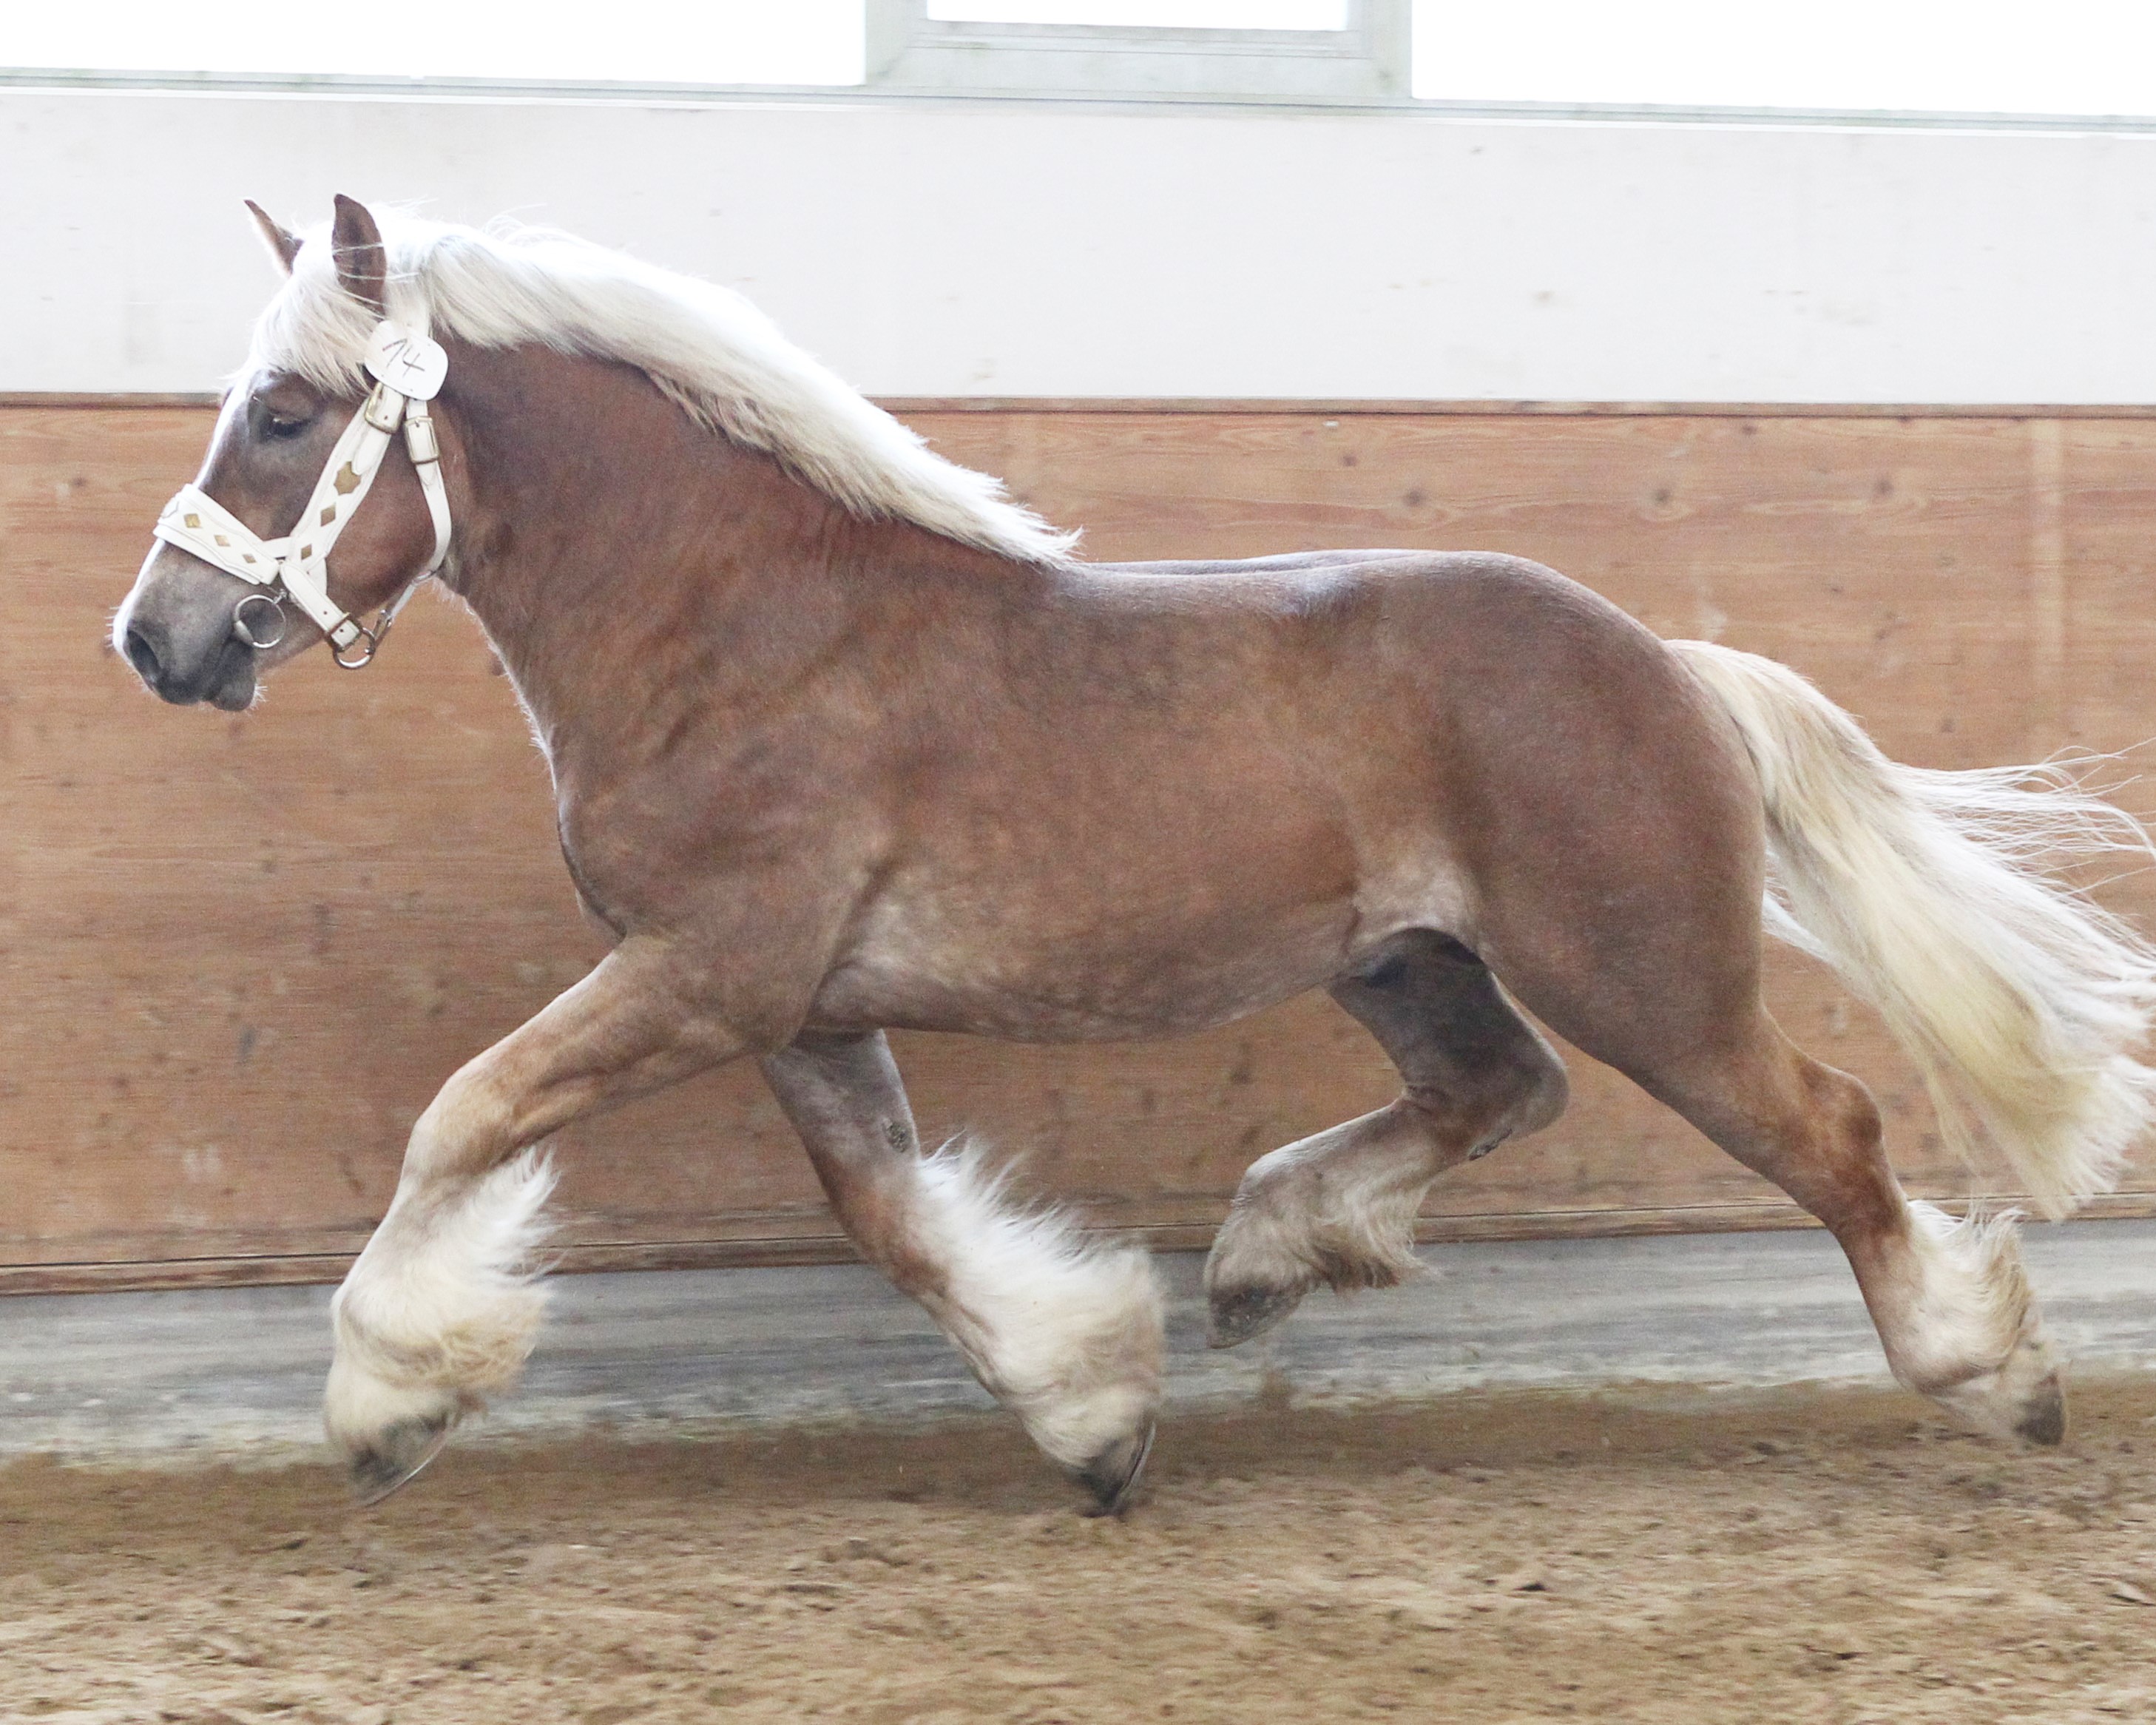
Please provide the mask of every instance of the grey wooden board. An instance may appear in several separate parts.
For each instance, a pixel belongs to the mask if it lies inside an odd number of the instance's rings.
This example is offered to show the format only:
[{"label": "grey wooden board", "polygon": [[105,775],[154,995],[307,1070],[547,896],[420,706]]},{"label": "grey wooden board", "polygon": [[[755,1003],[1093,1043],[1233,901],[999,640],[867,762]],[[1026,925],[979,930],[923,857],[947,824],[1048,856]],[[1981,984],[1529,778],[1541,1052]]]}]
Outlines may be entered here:
[{"label": "grey wooden board", "polygon": [[[1159,1262],[1172,1292],[1169,1408],[1218,1409],[1257,1399],[1270,1373],[1301,1402],[1417,1399],[1473,1389],[1656,1385],[1741,1390],[1804,1381],[1885,1384],[1887,1374],[1853,1281],[1832,1240],[1815,1231],[1455,1245],[1426,1250],[1427,1278],[1402,1288],[1342,1299],[1321,1292],[1274,1335],[1224,1354],[1204,1348],[1196,1255],[1165,1255]],[[475,1435],[536,1435],[598,1425],[659,1430],[840,1422],[913,1423],[988,1409],[989,1401],[919,1310],[861,1266],[575,1276],[556,1281],[553,1315],[519,1392],[500,1404]],[[173,1292],[21,1296],[0,1301],[0,1451],[151,1460],[255,1454],[265,1459],[318,1442],[317,1399],[330,1353],[327,1287],[264,1287]],[[2060,1341],[2084,1370],[2156,1370],[2156,1221],[2089,1221],[2025,1231],[2030,1267]]]}]

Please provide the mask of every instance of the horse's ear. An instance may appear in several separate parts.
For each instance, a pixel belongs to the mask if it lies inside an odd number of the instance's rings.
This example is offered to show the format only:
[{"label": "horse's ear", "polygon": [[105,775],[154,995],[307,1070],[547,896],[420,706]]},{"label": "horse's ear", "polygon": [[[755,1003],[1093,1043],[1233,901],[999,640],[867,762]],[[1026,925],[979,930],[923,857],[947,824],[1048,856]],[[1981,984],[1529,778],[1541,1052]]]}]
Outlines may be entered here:
[{"label": "horse's ear", "polygon": [[386,253],[377,225],[370,212],[357,201],[340,194],[336,198],[331,237],[332,250],[340,283],[378,316],[386,316]]},{"label": "horse's ear", "polygon": [[244,202],[263,241],[285,275],[290,275],[302,242],[298,236],[284,228],[259,205],[250,199]]}]

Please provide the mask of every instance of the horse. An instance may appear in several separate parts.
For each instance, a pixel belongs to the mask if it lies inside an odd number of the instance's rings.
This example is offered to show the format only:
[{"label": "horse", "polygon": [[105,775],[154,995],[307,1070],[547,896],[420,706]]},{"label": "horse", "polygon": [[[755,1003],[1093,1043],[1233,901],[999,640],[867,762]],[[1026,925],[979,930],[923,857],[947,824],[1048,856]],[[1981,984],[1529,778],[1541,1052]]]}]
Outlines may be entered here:
[{"label": "horse", "polygon": [[393,1200],[336,1294],[325,1426],[362,1499],[398,1488],[519,1371],[542,1318],[547,1137],[577,1117],[734,1060],[757,1060],[859,1252],[928,1311],[983,1384],[1107,1512],[1127,1502],[1150,1448],[1163,1376],[1163,1299],[1147,1255],[1015,1199],[978,1155],[922,1148],[884,1033],[901,1027],[1032,1041],[1147,1038],[1218,1024],[1321,987],[1371,1033],[1401,1076],[1395,1101],[1260,1158],[1243,1178],[1204,1266],[1211,1343],[1234,1346],[1284,1321],[1309,1291],[1388,1286],[1409,1272],[1418,1207],[1439,1174],[1553,1122],[1568,1101],[1564,1064],[1536,1024],[1625,1075],[1825,1224],[1845,1250],[1896,1377],[1976,1431],[2049,1445],[2065,1430],[2061,1369],[2022,1268],[2012,1210],[1955,1218],[1903,1193],[1866,1087],[1794,1046],[1761,1003],[1766,936],[1812,951],[1881,1013],[1923,1074],[1953,1143],[1999,1154],[2037,1210],[2055,1217],[2112,1182],[2156,1107],[2156,1074],[2138,1056],[2156,1003],[2156,951],[2073,885],[2064,863],[2148,841],[2063,767],[1928,771],[1889,761],[1850,716],[1791,670],[1709,642],[1662,640],[1599,595],[1537,563],[1494,553],[1338,550],[1232,562],[1095,565],[993,480],[948,463],[781,335],[742,297],[558,234],[439,225],[339,198],[331,223],[300,237],[249,206],[285,280],[259,317],[197,480],[175,499],[113,627],[113,645],[164,701],[244,711],[273,670],[321,640],[353,667],[381,649],[397,605],[430,572],[478,618],[551,765],[567,872],[609,952],[584,978],[452,1076],[413,1126]]}]

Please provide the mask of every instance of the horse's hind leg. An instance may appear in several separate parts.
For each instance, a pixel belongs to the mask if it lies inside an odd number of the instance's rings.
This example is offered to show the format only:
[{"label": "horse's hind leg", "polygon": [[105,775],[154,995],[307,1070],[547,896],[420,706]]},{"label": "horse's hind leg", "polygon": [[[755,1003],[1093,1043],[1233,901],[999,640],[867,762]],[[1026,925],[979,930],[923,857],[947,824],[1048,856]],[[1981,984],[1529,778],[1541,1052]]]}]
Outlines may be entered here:
[{"label": "horse's hind leg", "polygon": [[767,1081],[803,1140],[840,1223],[866,1258],[930,1312],[987,1389],[1019,1415],[1036,1443],[1091,1488],[1103,1511],[1120,1510],[1135,1486],[1149,1447],[1159,1390],[1163,1338],[1163,1301],[1147,1255],[1132,1248],[1090,1243],[1057,1215],[1014,1208],[976,1159],[961,1153],[921,1156],[903,1086],[882,1034],[805,1034],[762,1063]]},{"label": "horse's hind leg", "polygon": [[1741,1161],[1776,1183],[1832,1230],[1849,1258],[1896,1376],[1974,1430],[2054,1445],[2064,1435],[2064,1404],[2057,1366],[2026,1280],[2010,1219],[1956,1221],[1930,1204],[1907,1199],[1883,1155],[1880,1114],[1859,1081],[1805,1056],[1761,1010],[1733,1050],[1691,1052],[1634,1075]]},{"label": "horse's hind leg", "polygon": [[[1622,865],[1661,880],[1650,914],[1568,921],[1553,909],[1612,901],[1626,880],[1609,861],[1532,917],[1509,911],[1496,918],[1508,986],[1561,1036],[1625,1074],[1825,1223],[1846,1252],[1897,1378],[1979,1430],[2055,1444],[2063,1434],[2063,1406],[2057,1372],[2030,1292],[2010,1222],[1955,1222],[1932,1206],[1907,1199],[1885,1158],[1879,1111],[1859,1081],[1812,1060],[1790,1043],[1760,1003],[1757,876],[1734,873],[1737,891],[1712,891],[1720,870],[1699,869],[1708,886],[1689,886],[1682,855],[1634,857]],[[1692,856],[1713,860],[1712,834],[1693,844]]]},{"label": "horse's hind leg", "polygon": [[1539,1130],[1561,1114],[1568,1095],[1563,1065],[1547,1044],[1506,1000],[1485,967],[1463,947],[1438,934],[1411,933],[1363,973],[1333,986],[1332,996],[1374,1034],[1404,1079],[1403,1096],[1383,1109],[1270,1153],[1248,1170],[1209,1255],[1205,1274],[1212,1344],[1230,1347],[1281,1322],[1321,1281],[1337,1289],[1389,1286],[1413,1270],[1413,1224],[1424,1192],[1439,1174],[1512,1137]]}]

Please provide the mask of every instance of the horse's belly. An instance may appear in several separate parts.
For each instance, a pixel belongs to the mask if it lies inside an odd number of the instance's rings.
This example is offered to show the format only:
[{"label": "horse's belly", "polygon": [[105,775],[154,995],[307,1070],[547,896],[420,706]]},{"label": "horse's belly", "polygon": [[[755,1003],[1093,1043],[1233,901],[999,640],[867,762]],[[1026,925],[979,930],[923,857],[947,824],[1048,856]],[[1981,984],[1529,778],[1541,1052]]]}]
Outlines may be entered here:
[{"label": "horse's belly", "polygon": [[1235,1019],[1331,980],[1354,961],[1360,918],[1350,902],[1296,907],[1235,928],[1152,930],[1128,922],[1118,928],[1054,932],[1034,927],[968,929],[936,915],[899,911],[880,914],[820,987],[812,1009],[812,1023],[827,1028],[898,1028],[940,1030],[1038,1041],[1131,1039],[1194,1030]]}]

